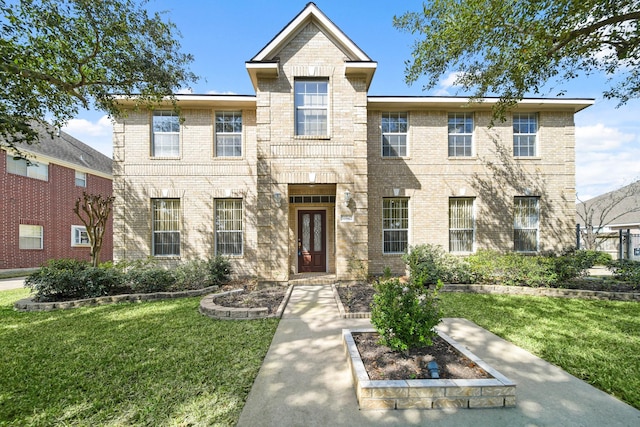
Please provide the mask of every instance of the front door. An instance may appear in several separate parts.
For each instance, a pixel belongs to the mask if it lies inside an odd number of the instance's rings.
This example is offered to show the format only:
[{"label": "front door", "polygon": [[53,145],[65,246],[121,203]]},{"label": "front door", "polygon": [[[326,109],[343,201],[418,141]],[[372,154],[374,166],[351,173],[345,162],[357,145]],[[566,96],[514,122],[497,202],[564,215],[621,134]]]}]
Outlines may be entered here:
[{"label": "front door", "polygon": [[326,222],[326,211],[315,211],[306,210],[298,212],[298,272],[326,272],[326,234],[325,230]]}]

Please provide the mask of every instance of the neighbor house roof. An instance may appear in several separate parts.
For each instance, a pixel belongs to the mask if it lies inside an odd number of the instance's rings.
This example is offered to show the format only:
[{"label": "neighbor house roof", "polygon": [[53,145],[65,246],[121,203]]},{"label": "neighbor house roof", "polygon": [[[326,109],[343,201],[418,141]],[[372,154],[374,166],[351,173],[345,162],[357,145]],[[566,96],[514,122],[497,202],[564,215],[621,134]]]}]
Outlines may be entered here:
[{"label": "neighbor house roof", "polygon": [[[640,180],[616,190],[603,194],[576,205],[577,212],[576,221],[584,227],[584,222],[579,214],[585,212],[585,209],[593,211],[593,227],[626,228],[634,228],[640,226]],[[603,214],[608,208],[603,221],[599,221]]]},{"label": "neighbor house roof", "polygon": [[112,159],[89,146],[70,135],[62,131],[51,128],[38,127],[38,131],[40,135],[38,143],[17,145],[18,150],[28,155],[34,155],[40,159],[71,168],[112,179]]}]

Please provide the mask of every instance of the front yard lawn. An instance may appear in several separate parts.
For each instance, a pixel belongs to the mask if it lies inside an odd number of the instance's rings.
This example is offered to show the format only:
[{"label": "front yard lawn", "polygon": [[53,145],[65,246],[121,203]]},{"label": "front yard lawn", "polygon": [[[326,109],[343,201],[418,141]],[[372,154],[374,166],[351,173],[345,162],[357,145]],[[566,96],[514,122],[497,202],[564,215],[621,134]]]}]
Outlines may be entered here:
[{"label": "front yard lawn", "polygon": [[523,348],[640,410],[640,303],[598,300],[521,296],[451,293],[440,293],[444,317],[463,317]]},{"label": "front yard lawn", "polygon": [[279,322],[273,319],[237,322],[213,320],[198,313],[199,297],[143,303],[127,303],[49,312],[15,312],[12,307],[15,301],[28,295],[29,290],[0,291],[0,426],[68,425],[235,425]]}]

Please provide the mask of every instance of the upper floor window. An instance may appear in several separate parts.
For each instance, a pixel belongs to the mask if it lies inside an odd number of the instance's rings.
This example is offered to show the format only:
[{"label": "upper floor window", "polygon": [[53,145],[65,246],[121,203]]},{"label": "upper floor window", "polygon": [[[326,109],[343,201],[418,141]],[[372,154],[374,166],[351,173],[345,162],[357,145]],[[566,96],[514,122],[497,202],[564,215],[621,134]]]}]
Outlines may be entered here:
[{"label": "upper floor window", "polygon": [[467,157],[472,156],[473,152],[472,142],[473,132],[473,115],[470,113],[449,113],[448,118],[448,155],[451,157]]},{"label": "upper floor window", "polygon": [[381,124],[382,130],[382,157],[402,157],[407,156],[407,141],[408,119],[408,114],[405,112],[386,112],[382,114]]},{"label": "upper floor window", "polygon": [[180,129],[179,116],[173,111],[153,111],[152,128],[153,132],[151,154],[154,157],[175,157],[179,156],[179,139]]},{"label": "upper floor window", "polygon": [[86,187],[87,185],[87,174],[83,172],[77,171],[75,171],[75,185],[79,187]]},{"label": "upper floor window", "polygon": [[217,157],[238,157],[242,156],[242,112],[217,112],[215,119],[215,142],[216,146],[215,151]]},{"label": "upper floor window", "polygon": [[71,228],[71,247],[80,246],[89,246],[90,242],[86,227],[82,226],[78,226],[72,225]]},{"label": "upper floor window", "polygon": [[48,181],[48,164],[32,160],[28,161],[23,158],[14,156],[8,153],[7,154],[7,172],[14,174],[45,181]]},{"label": "upper floor window", "polygon": [[152,204],[152,248],[154,256],[180,256],[180,199],[153,199]]},{"label": "upper floor window", "polygon": [[537,156],[536,139],[538,127],[538,119],[536,113],[517,113],[513,115],[513,144],[514,156]]},{"label": "upper floor window", "polygon": [[296,135],[305,136],[328,136],[328,79],[322,79],[320,80],[295,80],[295,95]]},{"label": "upper floor window", "polygon": [[216,255],[243,255],[243,222],[242,199],[218,199],[215,203],[215,239]]},{"label": "upper floor window", "polygon": [[43,249],[43,226],[39,225],[35,225],[19,224],[19,249],[34,249],[39,250]]},{"label": "upper floor window", "polygon": [[516,197],[514,200],[514,250],[518,252],[535,252],[538,250],[539,230],[539,197]]},{"label": "upper floor window", "polygon": [[474,198],[449,198],[449,248],[450,252],[473,252],[475,230],[474,209]]},{"label": "upper floor window", "polygon": [[404,198],[384,198],[383,203],[383,253],[388,254],[396,254],[405,253],[408,248],[408,232],[409,226],[408,199]]}]

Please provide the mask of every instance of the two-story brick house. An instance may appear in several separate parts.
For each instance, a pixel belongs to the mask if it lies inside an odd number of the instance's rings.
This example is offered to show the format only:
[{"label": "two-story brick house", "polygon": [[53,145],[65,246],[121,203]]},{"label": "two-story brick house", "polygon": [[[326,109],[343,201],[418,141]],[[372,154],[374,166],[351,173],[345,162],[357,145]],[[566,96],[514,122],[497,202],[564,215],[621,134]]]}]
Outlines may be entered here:
[{"label": "two-story brick house", "polygon": [[506,122],[490,126],[494,99],[469,105],[466,98],[371,96],[367,92],[378,64],[371,59],[311,2],[246,65],[256,95],[177,95],[183,121],[166,104],[151,111],[133,111],[114,125],[115,259],[135,259],[154,256],[169,266],[177,260],[220,254],[230,256],[236,273],[276,282],[286,281],[302,272],[334,273],[337,280],[354,278],[354,265],[364,266],[372,274],[380,274],[386,266],[396,273],[405,272],[401,256],[412,244],[433,243],[460,255],[482,248],[533,253],[544,250],[558,250],[573,245],[575,220],[574,114],[594,102],[581,99],[523,99]]},{"label": "two-story brick house", "polygon": [[[0,243],[0,269],[30,268],[39,267],[50,259],[70,258],[90,260],[90,246],[85,227],[73,211],[76,201],[84,192],[106,196],[112,195],[112,159],[106,156],[64,132],[40,129],[39,143],[18,146],[20,153],[5,148],[0,150]],[[109,219],[105,233],[101,254],[101,261],[112,260],[112,219]]]}]

